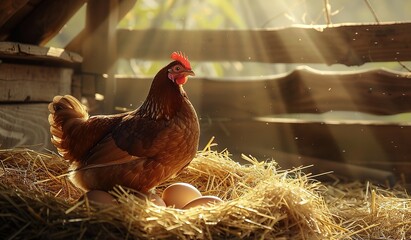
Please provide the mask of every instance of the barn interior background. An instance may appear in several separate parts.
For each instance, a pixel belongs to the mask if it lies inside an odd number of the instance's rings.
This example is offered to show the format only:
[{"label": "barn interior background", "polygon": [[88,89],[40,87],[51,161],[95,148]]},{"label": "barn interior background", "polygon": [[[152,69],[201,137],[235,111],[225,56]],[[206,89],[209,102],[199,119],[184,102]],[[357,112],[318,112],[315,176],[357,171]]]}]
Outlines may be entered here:
[{"label": "barn interior background", "polygon": [[170,52],[177,50],[185,51],[195,63],[196,77],[186,87],[201,119],[202,135],[200,146],[204,146],[214,135],[220,149],[226,148],[241,162],[240,153],[250,154],[261,159],[276,159],[284,168],[315,164],[310,170],[318,173],[332,171],[341,176],[392,182],[409,178],[411,151],[408,145],[410,135],[410,63],[410,24],[406,10],[410,3],[403,1],[388,2],[360,1],[345,3],[337,1],[277,1],[270,3],[258,0],[254,3],[205,1],[201,3],[170,1],[163,4],[157,1],[114,0],[103,3],[96,1],[68,1],[23,0],[19,1],[3,1],[0,6],[2,16],[0,20],[1,94],[0,132],[2,148],[25,146],[38,150],[53,149],[49,139],[46,104],[57,94],[72,94],[88,103],[92,114],[124,111],[139,106],[146,95],[152,75],[166,62]]},{"label": "barn interior background", "polygon": [[[411,172],[411,123],[411,64],[410,1],[366,0],[361,1],[307,0],[275,1],[225,1],[87,0],[5,0],[0,2],[0,197],[0,236],[5,238],[47,236],[52,238],[110,236],[121,238],[130,237],[157,236],[159,228],[165,236],[223,236],[296,237],[303,239],[308,234],[359,239],[368,238],[409,239],[411,232],[410,197],[402,187],[410,188]],[[194,162],[185,177],[194,169],[204,170],[204,164],[222,173],[210,176],[232,191],[233,186],[250,187],[250,191],[234,199],[225,199],[227,204],[218,207],[228,218],[215,224],[198,221],[158,223],[152,216],[162,219],[166,215],[175,220],[176,211],[167,208],[160,211],[155,207],[142,204],[124,192],[117,193],[125,204],[114,210],[104,210],[90,215],[90,206],[78,200],[82,193],[68,182],[66,176],[67,164],[56,157],[50,141],[47,105],[55,95],[72,94],[90,107],[91,114],[122,112],[138,107],[146,96],[153,75],[168,62],[170,53],[177,50],[183,51],[189,56],[196,74],[185,87],[199,115],[202,132],[200,148],[204,148],[213,136],[219,150],[228,149],[234,160],[242,162],[241,154],[252,155],[263,162],[248,158],[247,165],[234,165],[223,156],[209,151]],[[332,181],[323,186],[309,178],[317,175]],[[298,174],[299,166],[306,166],[307,176]],[[207,177],[205,172],[199,171],[194,174],[196,178]],[[136,212],[153,214],[142,220]],[[278,163],[283,172],[270,162],[273,158]],[[240,226],[231,225],[237,216]],[[220,163],[229,169],[219,169]],[[342,185],[340,179],[350,180]]]}]

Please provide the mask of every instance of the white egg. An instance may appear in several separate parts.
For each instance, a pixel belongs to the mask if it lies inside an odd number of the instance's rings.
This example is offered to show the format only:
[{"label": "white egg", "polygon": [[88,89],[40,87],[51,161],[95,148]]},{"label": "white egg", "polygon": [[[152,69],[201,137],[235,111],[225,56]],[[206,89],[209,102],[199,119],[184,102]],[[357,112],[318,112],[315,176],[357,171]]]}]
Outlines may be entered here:
[{"label": "white egg", "polygon": [[203,196],[195,199],[186,204],[182,209],[184,209],[184,210],[198,206],[203,206],[209,205],[215,203],[223,202],[219,197],[213,196]]},{"label": "white egg", "polygon": [[186,205],[186,204],[194,199],[202,196],[202,195],[198,189],[191,185],[187,183],[176,183],[169,186],[163,191],[162,198],[167,206],[173,206],[180,209]]}]

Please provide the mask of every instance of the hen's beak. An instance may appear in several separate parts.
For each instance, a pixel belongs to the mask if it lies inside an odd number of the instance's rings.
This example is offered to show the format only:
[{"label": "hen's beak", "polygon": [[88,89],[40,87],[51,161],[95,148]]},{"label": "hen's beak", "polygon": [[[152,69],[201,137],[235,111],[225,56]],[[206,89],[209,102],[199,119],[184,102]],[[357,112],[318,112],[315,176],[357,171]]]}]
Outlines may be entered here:
[{"label": "hen's beak", "polygon": [[195,73],[191,70],[187,70],[183,72],[182,73],[186,76],[195,76]]},{"label": "hen's beak", "polygon": [[191,70],[184,70],[186,71],[182,71],[179,75],[180,76],[176,78],[175,82],[180,85],[182,85],[186,83],[188,79],[188,76],[195,76],[195,73]]}]

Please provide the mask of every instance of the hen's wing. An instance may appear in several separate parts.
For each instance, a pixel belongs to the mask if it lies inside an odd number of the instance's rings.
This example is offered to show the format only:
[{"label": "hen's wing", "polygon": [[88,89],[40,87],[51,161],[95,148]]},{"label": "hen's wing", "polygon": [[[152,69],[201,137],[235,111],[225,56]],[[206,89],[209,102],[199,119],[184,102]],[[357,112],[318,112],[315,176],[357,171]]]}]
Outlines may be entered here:
[{"label": "hen's wing", "polygon": [[163,149],[164,145],[168,143],[158,138],[164,138],[165,132],[164,132],[170,125],[170,121],[165,119],[154,119],[146,117],[140,117],[137,112],[136,115],[130,115],[125,118],[113,131],[113,138],[117,146],[121,149],[129,153],[130,155],[151,157],[156,155],[160,149]]},{"label": "hen's wing", "polygon": [[158,141],[157,137],[165,132],[163,127],[168,126],[162,120],[160,124],[156,121],[130,115],[126,117],[108,134],[93,147],[87,155],[86,160],[75,168],[76,172],[73,179],[78,186],[84,189],[109,189],[118,184],[133,188],[139,191],[147,191],[158,184],[163,179],[168,176],[169,171],[167,167],[173,166],[163,166],[162,161],[155,161],[158,153],[163,147],[153,143]]},{"label": "hen's wing", "polygon": [[161,120],[157,121],[152,119],[139,117],[137,114],[131,114],[126,116],[103,138],[90,150],[85,159],[86,165],[93,165],[104,166],[129,162],[130,161],[140,159],[140,160],[152,158],[157,154],[161,146],[153,146],[154,139],[166,128],[168,124],[165,120]]},{"label": "hen's wing", "polygon": [[81,167],[81,169],[97,168],[102,167],[110,166],[127,163],[138,159],[142,160],[146,158],[144,157],[134,156],[125,151],[121,150],[116,144],[113,138],[111,133],[109,133],[90,150],[86,156],[84,164]]}]

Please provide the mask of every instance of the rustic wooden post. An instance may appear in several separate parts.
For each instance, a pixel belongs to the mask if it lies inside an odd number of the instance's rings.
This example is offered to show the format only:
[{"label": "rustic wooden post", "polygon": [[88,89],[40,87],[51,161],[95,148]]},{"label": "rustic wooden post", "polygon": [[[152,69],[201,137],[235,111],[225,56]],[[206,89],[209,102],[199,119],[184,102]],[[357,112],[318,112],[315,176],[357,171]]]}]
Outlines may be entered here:
[{"label": "rustic wooden post", "polygon": [[115,61],[117,56],[116,45],[117,45],[116,28],[118,21],[118,10],[119,0],[109,0],[105,1],[91,0],[87,2],[86,19],[86,25],[85,29],[86,33],[82,47],[82,52],[84,60],[82,66],[82,72],[106,76],[103,90],[104,100],[103,112],[112,112],[114,108],[113,102],[114,104],[115,83],[114,79],[115,69]]}]

